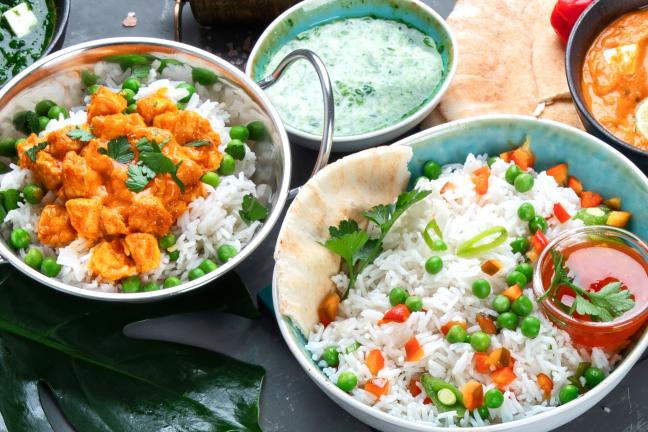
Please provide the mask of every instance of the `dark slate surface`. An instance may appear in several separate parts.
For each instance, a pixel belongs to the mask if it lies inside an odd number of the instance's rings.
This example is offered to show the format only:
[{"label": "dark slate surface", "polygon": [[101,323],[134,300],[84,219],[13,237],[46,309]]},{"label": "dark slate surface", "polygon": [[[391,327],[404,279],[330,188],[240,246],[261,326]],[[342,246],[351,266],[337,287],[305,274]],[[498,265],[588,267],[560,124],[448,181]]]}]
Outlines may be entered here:
[{"label": "dark slate surface", "polygon": [[[226,353],[242,360],[262,365],[267,371],[261,406],[261,425],[264,431],[308,431],[363,432],[371,429],[346,413],[325,396],[308,378],[294,359],[283,342],[271,313],[263,311],[262,318],[255,322],[232,316],[217,314],[186,315],[166,318],[132,328],[131,334],[192,344]],[[172,39],[173,35],[173,0],[74,0],[65,46],[98,38],[120,36],[145,36]],[[608,432],[612,431],[635,432],[648,431],[648,378],[646,361],[641,361],[615,390],[597,406],[573,422],[561,428],[560,432]],[[262,27],[249,28],[239,25],[209,29],[200,28],[193,18],[189,7],[185,7],[184,34],[185,42],[215,53],[242,67],[246,57]],[[272,251],[277,230],[238,271],[256,294],[270,283],[272,271]],[[293,181],[298,184],[307,177],[315,157],[314,153],[297,147],[293,149],[294,163]],[[454,5],[454,0],[426,0],[429,4],[445,17]],[[135,28],[124,28],[120,23],[129,11],[136,11],[139,22]],[[60,418],[55,421],[57,431],[70,431]]]}]

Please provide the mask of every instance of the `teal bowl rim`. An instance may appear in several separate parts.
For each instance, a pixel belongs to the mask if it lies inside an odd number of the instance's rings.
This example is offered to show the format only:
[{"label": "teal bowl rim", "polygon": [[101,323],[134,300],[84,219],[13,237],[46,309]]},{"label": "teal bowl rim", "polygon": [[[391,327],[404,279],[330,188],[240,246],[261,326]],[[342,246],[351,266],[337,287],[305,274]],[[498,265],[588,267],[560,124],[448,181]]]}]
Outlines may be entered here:
[{"label": "teal bowl rim", "polygon": [[[444,45],[447,51],[448,63],[442,80],[437,86],[434,93],[422,104],[407,116],[396,123],[370,132],[354,135],[334,137],[334,143],[352,143],[373,140],[382,136],[389,136],[395,132],[413,127],[418,124],[434,110],[448,89],[456,73],[458,62],[458,52],[456,38],[445,20],[432,8],[420,0],[390,0],[394,4],[410,4],[417,8],[419,12],[423,13],[435,23],[439,32],[444,37]],[[245,74],[255,81],[258,60],[266,53],[261,50],[267,46],[273,47],[276,42],[269,42],[275,31],[297,11],[304,8],[315,7],[328,2],[340,2],[346,0],[303,0],[288,9],[276,18],[264,31],[257,40],[248,58],[245,69]],[[321,141],[321,136],[302,131],[284,122],[284,128],[292,135],[297,136],[304,140],[316,142]],[[431,37],[433,37],[413,24],[402,20],[402,22],[419,30]],[[369,3],[373,1],[385,2],[388,0],[364,0],[363,3]],[[309,28],[322,23],[321,21],[306,26]],[[336,16],[331,16],[330,20],[334,20]],[[435,37],[435,42],[439,42]]]},{"label": "teal bowl rim", "polygon": [[[355,415],[359,413],[363,418],[371,418],[374,426],[381,424],[406,431],[427,432],[447,432],[451,428],[400,418],[376,409],[355,399],[340,389],[326,377],[305,350],[305,338],[288,317],[280,314],[277,288],[275,267],[272,282],[272,292],[273,308],[281,334],[292,354],[310,378],[330,397],[344,409]],[[634,345],[601,383],[574,401],[532,416],[508,422],[478,427],[469,427],[454,429],[478,432],[494,432],[519,431],[531,427],[534,432],[544,420],[553,428],[566,424],[590,409],[617,386],[624,377],[639,360],[644,351],[648,348],[648,327],[646,327]],[[600,139],[574,127],[559,122],[521,115],[511,115],[502,114],[472,117],[443,124],[420,132],[391,145],[407,145],[413,147],[427,139],[450,130],[457,130],[482,123],[499,122],[539,123],[566,133],[578,135],[596,145],[604,153],[619,160],[629,169],[641,178],[648,190],[648,178],[620,151],[608,145]]]}]

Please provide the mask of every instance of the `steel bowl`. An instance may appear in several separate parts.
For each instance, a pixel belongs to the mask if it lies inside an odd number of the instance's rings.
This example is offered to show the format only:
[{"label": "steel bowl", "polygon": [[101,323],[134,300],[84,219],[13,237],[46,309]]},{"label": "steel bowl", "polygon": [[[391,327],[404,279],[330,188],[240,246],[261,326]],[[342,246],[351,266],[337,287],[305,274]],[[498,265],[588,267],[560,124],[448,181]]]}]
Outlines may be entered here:
[{"label": "steel bowl", "polygon": [[234,100],[242,108],[235,112],[230,112],[233,124],[244,123],[254,120],[263,120],[267,129],[267,138],[256,143],[257,158],[257,171],[252,179],[269,185],[272,191],[268,205],[270,209],[269,215],[250,243],[243,248],[234,258],[213,271],[196,280],[186,282],[176,287],[151,292],[129,293],[108,293],[80,288],[46,276],[27,265],[8,245],[0,235],[0,262],[11,265],[34,280],[62,292],[82,297],[106,301],[143,302],[163,299],[196,289],[222,276],[233,269],[254,251],[268,235],[279,219],[284,206],[290,195],[291,160],[290,146],[286,132],[277,113],[262,90],[276,81],[288,64],[298,59],[305,59],[313,64],[322,80],[327,130],[314,169],[314,173],[327,163],[332,141],[332,94],[327,72],[318,58],[310,52],[301,50],[290,54],[274,73],[257,84],[228,62],[212,54],[185,44],[161,39],[135,37],[103,39],[75,45],[47,56],[33,64],[11,80],[0,91],[0,135],[5,136],[18,136],[11,123],[12,115],[19,110],[31,109],[38,100],[49,98],[64,106],[82,106],[80,71],[109,57],[119,54],[150,54],[157,57],[172,58],[192,67],[206,68],[216,73],[221,84],[217,100],[227,103]]}]

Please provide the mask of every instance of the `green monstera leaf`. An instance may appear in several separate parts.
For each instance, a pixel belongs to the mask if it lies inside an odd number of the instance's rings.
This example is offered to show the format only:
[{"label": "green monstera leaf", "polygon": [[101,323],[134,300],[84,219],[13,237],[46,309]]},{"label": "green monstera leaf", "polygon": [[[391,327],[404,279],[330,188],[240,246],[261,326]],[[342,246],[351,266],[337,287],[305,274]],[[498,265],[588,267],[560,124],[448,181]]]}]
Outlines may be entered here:
[{"label": "green monstera leaf", "polygon": [[221,279],[211,287],[173,299],[151,304],[118,304],[92,301],[69,296],[37,284],[7,267],[2,267],[0,281],[0,411],[9,432],[29,432],[52,431],[39,400],[39,385],[47,385],[69,423],[79,431],[258,431],[259,399],[264,369],[210,351],[172,343],[131,339],[123,335],[123,326],[138,320],[159,317],[173,313],[215,309],[251,317],[257,316],[257,312],[246,289],[235,274]]}]

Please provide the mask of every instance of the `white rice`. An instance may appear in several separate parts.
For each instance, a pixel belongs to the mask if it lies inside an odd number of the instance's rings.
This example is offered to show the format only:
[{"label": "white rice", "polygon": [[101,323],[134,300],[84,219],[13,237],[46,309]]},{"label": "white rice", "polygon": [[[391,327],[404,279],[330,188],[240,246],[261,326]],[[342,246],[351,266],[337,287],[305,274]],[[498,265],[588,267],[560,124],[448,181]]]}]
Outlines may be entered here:
[{"label": "white rice", "polygon": [[[469,334],[480,329],[474,320],[477,313],[498,314],[489,307],[494,294],[484,301],[472,295],[471,284],[477,278],[487,278],[496,294],[507,288],[504,276],[525,258],[510,250],[509,241],[478,258],[459,258],[453,253],[458,245],[492,226],[504,226],[511,238],[528,234],[527,223],[517,217],[517,208],[524,202],[532,203],[538,215],[550,217],[554,203],[560,202],[571,215],[580,208],[578,196],[570,189],[559,187],[551,176],[542,173],[535,175],[535,186],[528,193],[519,193],[503,179],[509,163],[499,160],[492,165],[488,193],[481,198],[475,192],[471,177],[474,170],[485,164],[485,157],[469,155],[464,165],[446,166],[438,181],[419,180],[417,187],[432,190],[431,194],[400,218],[385,240],[385,251],[358,277],[355,288],[340,305],[337,320],[326,327],[318,325],[308,338],[307,348],[329,378],[335,383],[340,372],[350,370],[358,376],[358,387],[350,394],[360,401],[395,416],[442,426],[475,426],[514,420],[549,410],[558,405],[558,392],[581,361],[589,361],[608,373],[614,360],[598,348],[589,353],[573,347],[568,334],[552,325],[538,309],[535,302],[533,315],[541,320],[541,332],[534,340],[523,336],[520,331],[503,330],[491,339],[491,348],[507,347],[516,361],[514,369],[517,378],[506,390],[504,403],[499,409],[490,409],[490,421],[468,414],[457,420],[454,413],[438,413],[434,404],[423,404],[425,392],[413,397],[408,387],[411,378],[426,372],[460,387],[472,379],[489,384],[491,380],[474,369],[473,350],[468,343],[449,344],[440,331],[441,326],[451,320],[467,321]],[[412,295],[422,296],[424,311],[412,313],[407,322],[378,325],[378,321],[390,307],[388,293],[395,286],[403,287]],[[423,264],[432,254],[420,233],[432,218],[437,220],[449,249],[438,254],[443,258],[443,270],[434,276],[426,272]],[[378,400],[361,388],[372,375],[365,364],[366,353],[379,348],[385,359],[385,366],[377,375],[389,380],[390,392]],[[426,353],[418,362],[405,362],[404,344],[414,334]],[[542,392],[536,383],[538,373],[547,374],[554,381],[554,390],[549,401],[544,401]],[[319,358],[328,346],[336,346],[340,352],[339,368],[330,368]],[[493,277],[485,275],[479,267],[487,258],[497,258],[505,267]],[[573,220],[561,225],[551,217],[547,234],[551,238],[566,229],[580,225],[581,221]],[[347,276],[342,273],[331,278],[341,291],[346,290]],[[441,196],[439,190],[450,180],[457,188]],[[358,341],[361,347],[347,355],[345,349]],[[535,301],[532,289],[525,289],[525,295]],[[494,386],[487,384],[484,392]]]},{"label": "white rice", "polygon": [[[265,204],[271,201],[272,189],[268,184],[256,184],[251,179],[255,173],[257,158],[254,150],[246,145],[246,155],[242,161],[237,161],[235,173],[222,177],[217,189],[205,184],[206,196],[198,198],[190,203],[187,211],[180,216],[172,230],[177,239],[174,249],[180,250],[180,258],[175,262],[170,262],[167,254],[162,253],[161,265],[156,269],[141,276],[144,282],[153,281],[160,283],[167,277],[174,276],[187,280],[189,270],[196,267],[206,258],[214,259],[218,247],[225,244],[232,245],[239,251],[249,243],[261,224],[257,222],[247,225],[239,216],[243,198],[246,194],[252,194]],[[40,214],[44,205],[56,202],[55,193],[49,193],[40,205],[20,204],[19,208],[9,212],[1,228],[5,237],[14,228],[25,228],[32,237],[32,247],[37,247],[47,255],[55,256],[62,269],[58,277],[61,281],[87,289],[109,292],[119,292],[119,284],[99,280],[92,275],[88,267],[94,244],[82,238],[77,239],[63,248],[51,248],[37,242],[37,227]],[[186,104],[186,109],[195,112],[208,120],[221,139],[220,151],[224,151],[230,139],[228,123],[231,115],[224,104],[209,99],[210,95],[221,89],[221,84],[217,83],[209,89],[197,84],[195,93]],[[149,83],[141,87],[134,99],[139,99],[150,96],[163,87],[167,89],[166,96],[177,102],[188,95],[188,90],[175,88],[182,81],[190,82],[191,70],[186,67],[171,65],[166,68],[162,77],[157,72],[154,63],[148,78]],[[121,89],[121,82],[131,75],[115,65],[101,62],[95,65],[94,72],[103,78],[105,86],[115,91]],[[11,171],[0,177],[0,190],[11,188],[20,189],[34,180],[30,171],[11,164]],[[66,126],[86,123],[87,115],[84,105],[71,108],[69,117],[50,121],[41,136]],[[235,99],[229,108],[233,110],[242,110],[244,105]],[[82,104],[89,103],[90,99],[87,95]],[[76,78],[77,87],[81,85]]]}]

